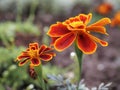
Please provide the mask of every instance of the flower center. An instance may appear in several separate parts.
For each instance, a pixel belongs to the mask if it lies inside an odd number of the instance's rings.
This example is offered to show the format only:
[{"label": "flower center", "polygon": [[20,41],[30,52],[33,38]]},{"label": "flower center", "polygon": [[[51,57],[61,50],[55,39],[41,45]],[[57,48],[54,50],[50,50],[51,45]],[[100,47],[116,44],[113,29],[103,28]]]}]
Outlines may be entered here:
[{"label": "flower center", "polygon": [[84,29],[85,28],[85,24],[84,26],[83,22],[79,21],[80,22],[74,22],[70,23],[70,26],[74,27],[72,28]]},{"label": "flower center", "polygon": [[37,58],[38,56],[38,51],[36,50],[30,50],[29,53],[30,57],[33,58]]}]

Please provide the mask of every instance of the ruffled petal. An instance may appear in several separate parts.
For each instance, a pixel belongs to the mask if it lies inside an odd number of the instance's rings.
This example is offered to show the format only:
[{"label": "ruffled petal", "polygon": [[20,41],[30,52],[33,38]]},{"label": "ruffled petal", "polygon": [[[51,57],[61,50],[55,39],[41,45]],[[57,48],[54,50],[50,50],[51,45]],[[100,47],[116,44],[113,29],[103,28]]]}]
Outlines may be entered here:
[{"label": "ruffled petal", "polygon": [[22,56],[18,56],[17,59],[19,61],[25,58],[31,58],[29,56],[25,56],[21,55]]},{"label": "ruffled petal", "polygon": [[22,66],[28,62],[28,59],[26,59],[24,60],[19,63],[19,66]]},{"label": "ruffled petal", "polygon": [[48,47],[44,50],[44,52],[42,53],[51,55],[53,56],[57,56],[56,55],[53,51],[55,49]]},{"label": "ruffled petal", "polygon": [[52,55],[50,54],[41,54],[39,57],[44,61],[48,61],[52,59]]},{"label": "ruffled petal", "polygon": [[92,14],[90,12],[88,15],[82,14],[79,15],[80,21],[81,21],[85,24],[87,25],[90,21],[92,17]]},{"label": "ruffled petal", "polygon": [[62,23],[69,24],[73,22],[77,22],[80,21],[78,17],[76,16],[77,17],[72,17],[67,20],[64,22]]},{"label": "ruffled petal", "polygon": [[39,47],[38,43],[30,43],[29,46],[30,50],[37,50]]},{"label": "ruffled petal", "polygon": [[99,33],[108,35],[106,31],[105,27],[99,26],[90,26],[86,27],[86,30],[89,31],[98,32]]},{"label": "ruffled petal", "polygon": [[71,44],[72,46],[72,44],[76,38],[76,35],[72,32],[70,33],[69,33],[60,38],[57,39],[54,45],[55,49],[58,51],[62,51],[69,47]]},{"label": "ruffled petal", "polygon": [[77,43],[78,47],[82,52],[83,50],[83,53],[87,54],[91,54],[95,52],[97,47],[96,43],[84,32],[81,32],[77,37]]},{"label": "ruffled petal", "polygon": [[27,54],[29,53],[26,53],[22,52],[21,55],[18,56],[17,59],[19,61],[26,58],[30,58],[31,57]]},{"label": "ruffled petal", "polygon": [[82,23],[84,22],[72,22],[74,23],[70,23],[68,27],[68,29],[72,31],[81,30],[85,29],[86,26]]},{"label": "ruffled petal", "polygon": [[31,60],[31,64],[34,64],[32,65],[37,66],[41,64],[40,60],[37,58],[32,58]]},{"label": "ruffled petal", "polygon": [[67,26],[59,22],[60,23],[54,24],[50,27],[50,29],[47,34],[52,37],[58,37],[66,34],[70,32],[67,28]]},{"label": "ruffled petal", "polygon": [[102,19],[101,19],[95,23],[94,23],[91,25],[89,26],[103,26],[112,22],[111,21],[109,18],[104,18]]},{"label": "ruffled petal", "polygon": [[39,54],[40,54],[48,47],[45,45],[41,45],[40,49],[39,50]]},{"label": "ruffled petal", "polygon": [[97,42],[103,46],[108,46],[108,42],[105,41],[98,38],[94,36],[89,34],[90,38],[96,42]]}]

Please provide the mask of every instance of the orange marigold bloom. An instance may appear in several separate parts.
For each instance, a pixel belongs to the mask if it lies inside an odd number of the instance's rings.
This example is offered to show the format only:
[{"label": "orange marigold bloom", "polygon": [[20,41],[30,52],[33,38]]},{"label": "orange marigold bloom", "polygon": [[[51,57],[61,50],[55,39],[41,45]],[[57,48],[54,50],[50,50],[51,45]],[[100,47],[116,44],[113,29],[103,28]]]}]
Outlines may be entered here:
[{"label": "orange marigold bloom", "polygon": [[23,51],[17,58],[18,63],[19,61],[19,66],[22,66],[29,61],[30,61],[30,66],[37,66],[41,64],[41,60],[46,61],[48,61],[52,59],[52,57],[56,54],[52,52],[54,50],[52,48],[45,46],[47,45],[42,45],[39,47],[38,43],[30,43],[29,46],[30,47],[25,50],[27,51]]},{"label": "orange marigold bloom", "polygon": [[115,15],[113,19],[112,20],[111,25],[112,27],[120,25],[120,11],[118,11]]},{"label": "orange marigold bloom", "polygon": [[56,50],[61,51],[65,50],[67,48],[72,45],[73,42],[76,41],[78,48],[86,54],[91,54],[95,52],[97,47],[96,42],[100,43],[102,46],[106,46],[109,44],[105,41],[101,40],[98,38],[92,35],[91,36],[91,32],[97,32],[102,34],[106,34],[107,35],[106,29],[105,29],[104,25],[105,25],[111,22],[109,18],[104,18],[91,25],[86,26],[90,21],[92,17],[92,14],[91,13],[87,15],[83,14],[81,14],[75,17],[70,18],[67,20],[63,22],[57,22],[57,24],[55,24],[51,25],[50,29],[47,34],[51,37],[52,37],[52,43],[51,43],[55,48]]},{"label": "orange marigold bloom", "polygon": [[107,15],[108,14],[112,11],[113,7],[111,4],[107,3],[102,3],[104,4],[99,5],[96,10],[97,10],[97,12],[103,15]]}]

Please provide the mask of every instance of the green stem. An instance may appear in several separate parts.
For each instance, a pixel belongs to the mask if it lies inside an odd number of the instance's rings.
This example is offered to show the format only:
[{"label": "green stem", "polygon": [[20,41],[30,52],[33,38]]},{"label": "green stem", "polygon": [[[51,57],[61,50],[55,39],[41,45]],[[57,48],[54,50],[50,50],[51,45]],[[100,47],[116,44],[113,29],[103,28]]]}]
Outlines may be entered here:
[{"label": "green stem", "polygon": [[77,56],[79,67],[79,73],[78,77],[79,81],[81,80],[81,76],[82,68],[82,59],[83,53],[82,52],[78,47],[76,43],[75,44],[75,51]]},{"label": "green stem", "polygon": [[39,3],[39,0],[35,0],[37,1],[33,1],[30,8],[30,14],[28,18],[29,21],[33,22],[33,21],[35,17],[35,10],[37,7]]},{"label": "green stem", "polygon": [[41,86],[42,90],[46,90],[45,84],[42,74],[42,65],[38,65],[40,66],[34,67],[35,71],[37,74],[39,82]]},{"label": "green stem", "polygon": [[17,15],[16,20],[17,22],[21,22],[21,17],[22,19],[21,15],[22,17],[22,12],[21,3],[17,3]]}]

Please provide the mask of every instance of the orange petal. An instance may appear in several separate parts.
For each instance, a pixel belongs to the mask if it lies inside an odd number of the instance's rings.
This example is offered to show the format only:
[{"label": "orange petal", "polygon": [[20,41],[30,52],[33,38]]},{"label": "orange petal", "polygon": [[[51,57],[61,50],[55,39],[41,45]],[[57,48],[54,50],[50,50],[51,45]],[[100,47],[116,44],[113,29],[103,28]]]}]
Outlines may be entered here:
[{"label": "orange petal", "polygon": [[72,17],[67,20],[64,22],[62,23],[69,24],[73,22],[77,22],[80,21],[78,17],[76,16],[77,17]]},{"label": "orange petal", "polygon": [[44,61],[48,61],[52,59],[52,55],[48,54],[41,54],[39,57]]},{"label": "orange petal", "polygon": [[82,32],[78,35],[77,39],[77,43],[78,47],[82,52],[83,50],[83,53],[87,54],[91,54],[95,52],[97,47],[96,43],[84,32]]},{"label": "orange petal", "polygon": [[36,66],[40,65],[41,62],[40,61],[38,58],[32,58],[31,61],[31,65],[32,63],[35,67]]},{"label": "orange petal", "polygon": [[50,27],[50,29],[47,34],[52,37],[58,37],[66,34],[70,32],[67,28],[67,26],[59,22],[60,23],[55,24]]},{"label": "orange petal", "polygon": [[28,62],[28,59],[26,59],[22,61],[19,63],[19,66],[23,66],[24,64]]},{"label": "orange petal", "polygon": [[89,26],[103,26],[112,22],[111,21],[109,18],[103,18],[101,19],[95,23],[94,23],[91,25]]},{"label": "orange petal", "polygon": [[86,27],[86,30],[89,31],[98,32],[99,33],[108,35],[106,31],[105,27],[99,26],[90,26]]},{"label": "orange petal", "polygon": [[82,14],[79,15],[80,20],[84,22],[82,23],[85,23],[87,25],[90,21],[92,17],[92,14],[90,12],[88,15]]},{"label": "orange petal", "polygon": [[45,54],[49,54],[53,56],[57,55],[53,52],[53,48],[47,47],[44,51],[43,53]]},{"label": "orange petal", "polygon": [[49,47],[48,47],[44,49],[44,52],[47,52],[53,50],[53,48]]},{"label": "orange petal", "polygon": [[52,41],[51,41],[50,45],[53,45],[55,42],[59,37],[51,37]]},{"label": "orange petal", "polygon": [[31,43],[30,42],[29,47],[31,50],[35,50],[39,48],[39,47],[38,43]]},{"label": "orange petal", "polygon": [[17,57],[18,62],[19,61],[25,58],[30,58],[30,56],[26,54],[21,54],[21,55]]},{"label": "orange petal", "polygon": [[[70,30],[74,31],[79,29],[80,30],[86,29],[85,28],[86,26],[82,23],[84,22],[79,21],[81,22],[75,22],[71,23],[67,26],[69,30]],[[77,28],[77,29],[76,30],[76,28]]]},{"label": "orange petal", "polygon": [[54,45],[55,49],[59,51],[62,51],[69,47],[71,44],[72,46],[72,44],[74,41],[76,37],[76,35],[72,32],[70,33],[69,33],[66,35],[62,36],[62,37],[57,39]]},{"label": "orange petal", "polygon": [[39,54],[40,54],[48,47],[45,45],[41,45],[40,49],[39,50]]},{"label": "orange petal", "polygon": [[90,38],[94,40],[94,41],[99,43],[103,46],[108,46],[108,42],[102,40],[94,36],[89,34]]}]

